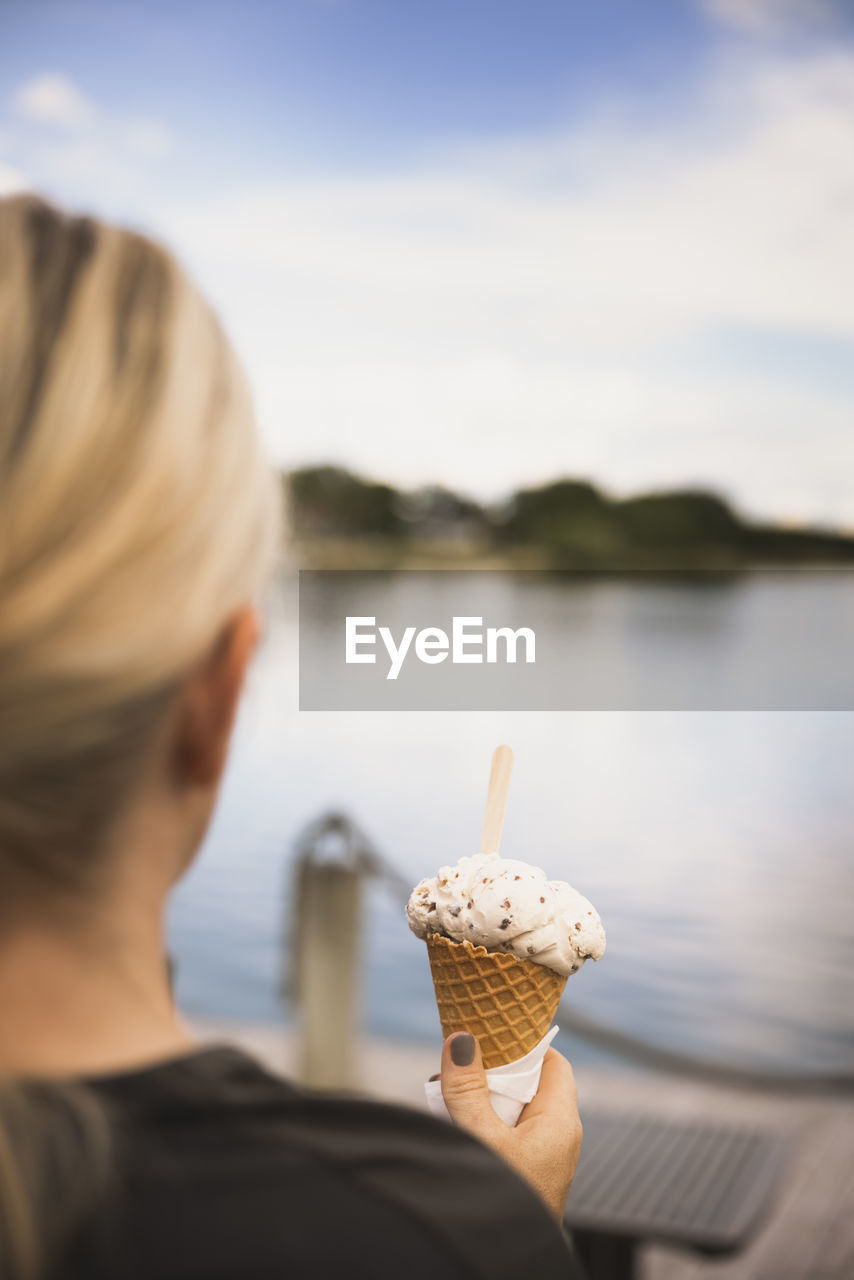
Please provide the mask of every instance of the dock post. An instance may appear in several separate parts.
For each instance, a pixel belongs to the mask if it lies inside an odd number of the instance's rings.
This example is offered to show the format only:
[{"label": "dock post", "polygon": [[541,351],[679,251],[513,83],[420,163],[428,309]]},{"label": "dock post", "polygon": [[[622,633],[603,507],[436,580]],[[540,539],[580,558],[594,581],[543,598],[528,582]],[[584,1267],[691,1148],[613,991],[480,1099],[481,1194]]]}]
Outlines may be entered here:
[{"label": "dock post", "polygon": [[294,881],[295,895],[292,937],[293,992],[298,1006],[301,1026],[298,1074],[303,1083],[311,1087],[333,1089],[354,1087],[357,1082],[356,1048],[361,964],[361,918],[363,869],[355,857],[318,859],[309,854],[298,861]]}]

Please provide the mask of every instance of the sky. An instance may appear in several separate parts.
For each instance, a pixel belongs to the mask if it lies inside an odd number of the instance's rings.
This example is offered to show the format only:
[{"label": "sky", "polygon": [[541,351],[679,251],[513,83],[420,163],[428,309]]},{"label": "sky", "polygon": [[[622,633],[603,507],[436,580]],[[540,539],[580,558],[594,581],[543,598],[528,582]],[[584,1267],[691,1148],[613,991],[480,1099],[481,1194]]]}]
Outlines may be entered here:
[{"label": "sky", "polygon": [[392,0],[144,0],[0,0],[0,193],[34,188],[71,207],[118,219],[168,242],[215,304],[249,372],[262,430],[277,461],[286,467],[330,460],[407,487],[439,481],[486,500],[563,475],[589,478],[614,495],[678,486],[713,487],[747,516],[854,529],[854,7],[843,0]]}]

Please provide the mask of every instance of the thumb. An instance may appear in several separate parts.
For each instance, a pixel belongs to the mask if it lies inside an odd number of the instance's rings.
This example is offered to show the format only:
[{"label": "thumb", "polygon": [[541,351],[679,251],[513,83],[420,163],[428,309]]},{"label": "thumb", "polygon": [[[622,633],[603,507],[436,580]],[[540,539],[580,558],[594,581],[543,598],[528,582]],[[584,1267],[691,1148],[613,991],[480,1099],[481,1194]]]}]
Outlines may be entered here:
[{"label": "thumb", "polygon": [[441,1070],[441,1089],[449,1114],[454,1122],[485,1141],[496,1132],[496,1127],[505,1127],[492,1107],[480,1047],[475,1037],[468,1032],[459,1032],[447,1037],[443,1046]]}]

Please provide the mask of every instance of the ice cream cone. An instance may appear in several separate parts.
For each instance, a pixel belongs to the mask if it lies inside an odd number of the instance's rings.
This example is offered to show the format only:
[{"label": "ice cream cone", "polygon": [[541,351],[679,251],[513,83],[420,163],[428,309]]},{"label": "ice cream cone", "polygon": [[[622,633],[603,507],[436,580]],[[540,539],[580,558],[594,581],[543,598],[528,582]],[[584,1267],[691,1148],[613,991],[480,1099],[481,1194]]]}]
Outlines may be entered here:
[{"label": "ice cream cone", "polygon": [[472,1033],[480,1043],[484,1064],[487,1069],[515,1061],[533,1049],[550,1028],[566,983],[566,977],[540,964],[505,953],[487,951],[483,946],[472,946],[468,941],[458,942],[433,932],[426,939],[443,1037],[462,1030]]}]

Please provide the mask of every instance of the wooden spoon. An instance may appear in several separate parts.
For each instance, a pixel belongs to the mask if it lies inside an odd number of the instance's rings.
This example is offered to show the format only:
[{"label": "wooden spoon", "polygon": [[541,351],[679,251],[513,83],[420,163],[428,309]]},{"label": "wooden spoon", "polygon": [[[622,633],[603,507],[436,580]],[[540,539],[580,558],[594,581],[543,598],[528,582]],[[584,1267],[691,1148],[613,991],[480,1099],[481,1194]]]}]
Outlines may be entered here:
[{"label": "wooden spoon", "polygon": [[485,816],[480,847],[480,853],[498,853],[500,845],[514,756],[511,748],[506,745],[500,745],[495,750],[492,757]]}]

